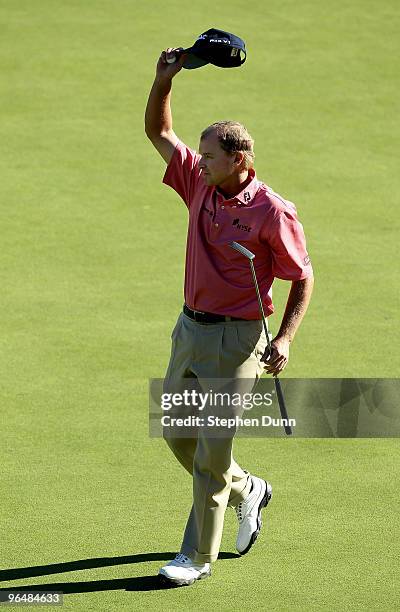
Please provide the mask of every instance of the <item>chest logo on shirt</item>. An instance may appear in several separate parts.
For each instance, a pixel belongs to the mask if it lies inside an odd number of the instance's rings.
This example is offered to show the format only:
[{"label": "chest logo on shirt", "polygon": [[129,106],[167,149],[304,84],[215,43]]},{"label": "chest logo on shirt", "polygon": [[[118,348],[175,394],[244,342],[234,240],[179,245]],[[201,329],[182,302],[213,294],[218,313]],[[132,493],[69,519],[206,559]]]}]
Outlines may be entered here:
[{"label": "chest logo on shirt", "polygon": [[251,197],[250,198],[250,193],[246,191],[244,194],[244,198],[245,202],[246,202],[250,201]]},{"label": "chest logo on shirt", "polygon": [[236,226],[236,228],[241,230],[244,231],[250,232],[252,229],[251,227],[243,224],[240,224],[240,222],[239,218],[235,218],[237,219],[234,219],[232,225],[235,226]]}]

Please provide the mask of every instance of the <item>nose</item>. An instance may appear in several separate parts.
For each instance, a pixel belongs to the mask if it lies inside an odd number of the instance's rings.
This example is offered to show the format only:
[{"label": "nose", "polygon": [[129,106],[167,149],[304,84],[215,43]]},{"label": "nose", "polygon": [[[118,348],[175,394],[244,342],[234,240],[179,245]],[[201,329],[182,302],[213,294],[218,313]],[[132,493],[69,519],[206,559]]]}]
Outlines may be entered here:
[{"label": "nose", "polygon": [[203,170],[207,167],[205,161],[205,160],[202,156],[199,162],[199,167],[202,171]]}]

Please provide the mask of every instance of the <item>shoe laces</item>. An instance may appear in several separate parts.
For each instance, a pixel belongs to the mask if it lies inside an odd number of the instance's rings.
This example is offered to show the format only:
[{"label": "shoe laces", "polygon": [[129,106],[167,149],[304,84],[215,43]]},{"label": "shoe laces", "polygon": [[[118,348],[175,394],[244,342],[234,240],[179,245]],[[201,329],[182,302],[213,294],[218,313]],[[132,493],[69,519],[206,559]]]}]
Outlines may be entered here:
[{"label": "shoe laces", "polygon": [[184,563],[190,562],[190,559],[186,556],[181,553],[178,553],[175,558],[175,560],[179,562]]},{"label": "shoe laces", "polygon": [[243,506],[241,501],[235,508],[235,511],[237,515],[239,522],[241,522],[243,518]]}]

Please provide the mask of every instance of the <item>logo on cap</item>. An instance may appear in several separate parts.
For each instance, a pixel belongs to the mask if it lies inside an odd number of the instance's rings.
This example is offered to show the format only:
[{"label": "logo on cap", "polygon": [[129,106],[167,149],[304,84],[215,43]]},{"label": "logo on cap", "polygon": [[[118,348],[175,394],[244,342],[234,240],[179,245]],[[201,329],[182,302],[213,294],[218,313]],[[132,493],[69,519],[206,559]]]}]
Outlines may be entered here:
[{"label": "logo on cap", "polygon": [[221,43],[230,44],[230,42],[229,40],[224,38],[225,39],[212,38],[214,39],[210,39],[209,42],[214,43]]}]

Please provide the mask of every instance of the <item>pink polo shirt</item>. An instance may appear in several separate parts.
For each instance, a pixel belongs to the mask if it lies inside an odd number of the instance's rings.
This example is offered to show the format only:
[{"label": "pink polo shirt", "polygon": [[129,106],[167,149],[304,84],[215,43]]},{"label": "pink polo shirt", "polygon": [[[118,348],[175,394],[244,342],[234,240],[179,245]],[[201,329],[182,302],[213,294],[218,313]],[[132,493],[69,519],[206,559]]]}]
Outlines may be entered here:
[{"label": "pink polo shirt", "polygon": [[250,170],[252,179],[242,192],[229,199],[225,199],[215,186],[207,186],[198,167],[200,156],[179,141],[163,178],[164,183],[172,187],[182,198],[189,210],[189,219],[187,239],[184,294],[186,304],[193,310],[233,316],[249,320],[261,318],[251,272],[249,260],[229,246],[230,241],[237,241],[255,254],[254,264],[266,316],[273,314],[272,285],[274,277],[290,281],[305,279],[313,274],[302,225],[298,220],[295,205],[285,200],[266,185],[257,180],[254,170]]}]

